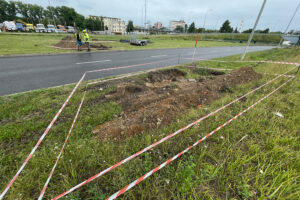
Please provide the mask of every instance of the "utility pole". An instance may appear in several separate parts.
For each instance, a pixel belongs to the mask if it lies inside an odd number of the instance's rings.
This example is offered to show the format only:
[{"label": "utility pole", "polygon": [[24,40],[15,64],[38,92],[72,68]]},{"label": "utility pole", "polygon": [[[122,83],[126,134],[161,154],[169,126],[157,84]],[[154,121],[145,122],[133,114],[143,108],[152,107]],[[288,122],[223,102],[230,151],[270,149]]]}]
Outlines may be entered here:
[{"label": "utility pole", "polygon": [[57,28],[56,25],[53,14],[52,9],[50,9],[51,8],[50,1],[51,0],[48,0],[49,4],[49,8],[52,16],[53,24],[54,22],[55,30]]},{"label": "utility pole", "polygon": [[145,0],[145,31],[147,27],[146,28],[147,24],[146,14],[147,10],[147,0]]},{"label": "utility pole", "polygon": [[264,8],[267,1],[268,0],[264,0],[264,1],[261,8],[258,16],[255,23],[251,34],[248,41],[247,46],[246,46],[243,54],[241,58],[242,61],[244,59],[247,52],[249,46],[251,42],[256,29],[257,25],[259,21]]},{"label": "utility pole", "polygon": [[[288,24],[284,32],[284,35],[287,33],[290,26],[298,10],[300,6],[300,2],[297,7],[296,8],[296,9],[293,14],[293,15]],[[278,45],[279,46],[280,46],[283,40],[283,38],[282,38]]]}]

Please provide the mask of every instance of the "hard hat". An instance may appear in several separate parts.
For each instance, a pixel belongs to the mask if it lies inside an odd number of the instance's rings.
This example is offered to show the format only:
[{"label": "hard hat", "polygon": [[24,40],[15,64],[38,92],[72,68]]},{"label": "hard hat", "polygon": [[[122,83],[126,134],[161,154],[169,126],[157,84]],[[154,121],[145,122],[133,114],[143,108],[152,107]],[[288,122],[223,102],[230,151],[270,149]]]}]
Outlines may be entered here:
[{"label": "hard hat", "polygon": [[87,32],[85,31],[87,30],[83,30],[83,33]]}]

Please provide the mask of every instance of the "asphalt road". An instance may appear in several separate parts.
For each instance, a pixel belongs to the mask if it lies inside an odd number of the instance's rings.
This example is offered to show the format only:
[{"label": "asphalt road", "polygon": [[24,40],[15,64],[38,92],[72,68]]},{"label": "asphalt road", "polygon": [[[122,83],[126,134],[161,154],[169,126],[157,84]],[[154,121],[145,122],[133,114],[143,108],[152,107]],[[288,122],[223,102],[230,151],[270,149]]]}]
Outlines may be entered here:
[{"label": "asphalt road", "polygon": [[[164,49],[154,50],[132,51],[86,53],[37,56],[28,56],[6,57],[0,58],[0,95],[5,95],[28,91],[37,89],[57,86],[77,82],[81,77],[84,72],[92,70],[103,69],[123,66],[140,65],[124,69],[112,70],[92,73],[88,73],[85,80],[100,78],[132,72],[151,69],[160,67],[186,63],[191,61],[191,59],[186,59],[192,57],[194,50],[193,48],[180,48],[178,49]],[[206,48],[198,48],[196,52],[195,58],[200,59],[210,59],[218,57],[228,56],[242,53],[245,47],[210,47]],[[249,52],[266,50],[274,47],[262,46],[249,47]],[[138,64],[150,63],[143,65]]]}]

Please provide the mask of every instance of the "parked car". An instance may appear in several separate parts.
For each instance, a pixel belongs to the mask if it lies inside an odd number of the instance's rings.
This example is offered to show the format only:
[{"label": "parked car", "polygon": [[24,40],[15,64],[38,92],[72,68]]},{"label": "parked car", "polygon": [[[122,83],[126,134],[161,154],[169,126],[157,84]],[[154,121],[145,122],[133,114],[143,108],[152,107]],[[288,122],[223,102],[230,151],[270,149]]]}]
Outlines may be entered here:
[{"label": "parked car", "polygon": [[70,26],[67,26],[67,32],[70,33],[75,33],[75,31],[74,27]]},{"label": "parked car", "polygon": [[45,26],[42,24],[37,24],[36,27],[35,31],[38,32],[46,32]]},{"label": "parked car", "polygon": [[60,29],[55,29],[55,32],[58,33],[66,33],[68,32]]},{"label": "parked car", "polygon": [[48,24],[47,27],[47,32],[52,33],[53,32],[57,32],[54,30],[56,30],[54,25]]},{"label": "parked car", "polygon": [[61,25],[57,25],[57,29],[64,31],[67,31],[65,27]]},{"label": "parked car", "polygon": [[25,31],[25,28],[22,23],[16,23],[16,27],[18,32]]},{"label": "parked car", "polygon": [[34,28],[33,24],[26,24],[25,32],[26,31],[31,32],[35,30],[35,26]]},{"label": "parked car", "polygon": [[5,21],[3,24],[3,25],[7,31],[16,31],[17,29],[16,24],[12,21]]}]

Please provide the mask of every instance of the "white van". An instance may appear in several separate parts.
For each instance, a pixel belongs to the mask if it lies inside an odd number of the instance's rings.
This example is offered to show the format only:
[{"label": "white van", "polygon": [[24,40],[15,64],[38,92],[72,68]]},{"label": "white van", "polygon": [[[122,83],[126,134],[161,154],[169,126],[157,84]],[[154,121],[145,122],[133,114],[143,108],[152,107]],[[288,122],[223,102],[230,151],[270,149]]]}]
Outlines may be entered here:
[{"label": "white van", "polygon": [[36,27],[35,31],[36,29],[36,32],[45,32],[45,26],[42,24],[37,24]]},{"label": "white van", "polygon": [[16,31],[17,29],[17,28],[14,22],[12,21],[5,21],[3,24],[3,25],[7,31]]}]

